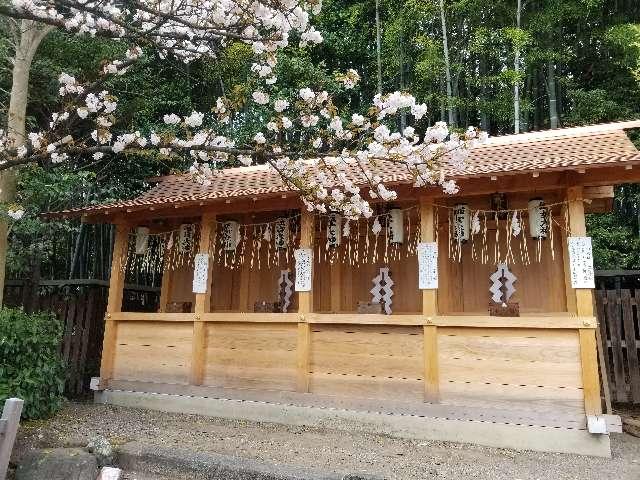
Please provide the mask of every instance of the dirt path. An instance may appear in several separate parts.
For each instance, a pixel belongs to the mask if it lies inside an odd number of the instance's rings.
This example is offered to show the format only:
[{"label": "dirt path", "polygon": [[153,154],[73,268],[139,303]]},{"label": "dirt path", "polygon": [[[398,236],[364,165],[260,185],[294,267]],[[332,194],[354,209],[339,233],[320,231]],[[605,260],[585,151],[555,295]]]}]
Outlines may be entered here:
[{"label": "dirt path", "polygon": [[434,477],[440,479],[475,479],[510,480],[523,479],[553,480],[574,479],[585,480],[609,478],[620,480],[640,480],[640,439],[624,434],[612,436],[613,459],[592,458],[569,455],[522,452],[448,443],[404,440],[356,432],[285,426],[273,424],[228,420],[191,415],[174,414],[106,405],[82,404],[69,404],[54,418],[46,422],[35,422],[24,425],[19,434],[19,448],[71,445],[84,445],[91,436],[101,434],[118,444],[137,439],[152,445],[239,456],[283,464],[290,464],[337,472],[359,472],[375,474],[396,480],[424,479]]}]

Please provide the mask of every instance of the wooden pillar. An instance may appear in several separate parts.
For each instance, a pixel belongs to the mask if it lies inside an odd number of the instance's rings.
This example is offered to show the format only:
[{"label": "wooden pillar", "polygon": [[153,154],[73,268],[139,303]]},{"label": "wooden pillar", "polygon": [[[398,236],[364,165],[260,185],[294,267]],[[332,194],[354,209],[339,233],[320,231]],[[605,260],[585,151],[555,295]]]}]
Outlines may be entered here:
[{"label": "wooden pillar", "polygon": [[[202,319],[202,314],[210,312],[211,305],[212,283],[213,259],[209,257],[207,279],[207,288],[205,293],[198,293],[195,297],[195,311],[193,328],[191,366],[189,380],[191,385],[201,385],[203,381],[206,358],[206,324]],[[216,218],[215,214],[206,213],[202,216],[200,228],[200,236],[199,253],[204,253],[209,254],[211,240],[215,237],[216,225]]]},{"label": "wooden pillar", "polygon": [[[438,314],[437,297],[437,290],[433,289],[426,289],[422,291],[423,314],[426,318],[426,323],[423,328],[424,342],[424,401],[435,403],[439,401],[439,378],[438,355],[438,333],[436,325],[430,325],[432,318]],[[429,198],[422,198],[420,201],[420,229],[422,242],[435,242],[434,216],[434,209],[433,200]]]},{"label": "wooden pillar", "polygon": [[[579,329],[579,337],[585,411],[587,415],[597,415],[602,413],[597,354],[596,333],[594,328]],[[586,236],[586,229],[582,186],[572,186],[567,189],[567,205],[569,221],[569,228],[571,236]],[[593,298],[593,293],[591,289],[573,289],[570,281],[568,251],[565,260],[565,280],[567,292],[567,298],[575,298],[575,307],[571,304],[571,309],[575,308],[575,311],[569,311],[580,317],[594,317]],[[569,290],[573,290],[574,294],[570,295]],[[564,245],[565,251],[569,249]]]},{"label": "wooden pillar", "polygon": [[[298,292],[299,312],[297,349],[297,391],[307,393],[310,387],[309,380],[310,354],[311,332],[307,317],[307,314],[313,311],[313,290],[306,292]],[[300,248],[309,248],[313,249],[313,241],[315,227],[313,214],[304,210],[301,216]],[[312,280],[313,278],[313,260],[312,262]]]},{"label": "wooden pillar", "polygon": [[112,258],[110,280],[104,332],[100,376],[100,388],[106,388],[109,380],[113,377],[113,367],[117,334],[117,324],[112,318],[112,314],[122,310],[123,293],[125,277],[124,267],[123,263],[126,259],[128,244],[128,238],[130,230],[130,225],[121,220],[116,223],[116,230]]}]

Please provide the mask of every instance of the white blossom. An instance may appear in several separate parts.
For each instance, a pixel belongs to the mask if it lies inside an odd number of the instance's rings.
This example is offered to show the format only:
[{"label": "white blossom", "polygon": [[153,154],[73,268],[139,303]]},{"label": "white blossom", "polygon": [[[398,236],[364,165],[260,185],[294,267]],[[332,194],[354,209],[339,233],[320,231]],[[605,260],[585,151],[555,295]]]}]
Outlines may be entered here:
[{"label": "white blossom", "polygon": [[274,110],[279,113],[280,113],[287,109],[290,105],[288,101],[283,99],[279,99],[274,102]]},{"label": "white blossom", "polygon": [[269,95],[264,92],[260,91],[256,91],[252,93],[252,97],[255,102],[261,105],[265,105],[270,102],[269,101]]},{"label": "white blossom", "polygon": [[177,124],[181,122],[181,120],[179,116],[173,113],[171,114],[165,114],[163,118],[165,124],[172,125],[173,125]]}]

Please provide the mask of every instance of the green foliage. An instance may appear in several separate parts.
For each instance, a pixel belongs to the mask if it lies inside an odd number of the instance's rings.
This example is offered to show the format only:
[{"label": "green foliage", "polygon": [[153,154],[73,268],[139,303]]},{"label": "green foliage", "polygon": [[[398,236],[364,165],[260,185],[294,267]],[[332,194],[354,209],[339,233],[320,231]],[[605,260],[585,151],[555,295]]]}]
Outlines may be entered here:
[{"label": "green foliage", "polygon": [[64,366],[59,353],[59,348],[63,331],[61,323],[50,313],[27,314],[22,310],[5,308],[0,310],[0,405],[9,397],[18,397],[25,401],[22,417],[26,419],[46,418],[56,412],[61,405],[64,386]]}]

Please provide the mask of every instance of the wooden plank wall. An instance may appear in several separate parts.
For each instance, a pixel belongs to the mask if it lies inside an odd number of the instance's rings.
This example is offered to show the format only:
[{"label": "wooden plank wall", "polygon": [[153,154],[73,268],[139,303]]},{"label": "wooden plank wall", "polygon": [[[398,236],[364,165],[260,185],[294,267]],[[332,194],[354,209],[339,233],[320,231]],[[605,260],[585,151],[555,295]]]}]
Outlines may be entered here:
[{"label": "wooden plank wall", "polygon": [[310,390],[314,393],[352,397],[362,397],[401,400],[406,401],[422,401],[424,389],[423,336],[421,327],[349,325],[313,325],[311,332]]},{"label": "wooden plank wall", "polygon": [[[292,392],[296,391],[299,370],[298,354],[300,348],[308,348],[309,360],[304,366],[310,393],[344,398],[416,403],[425,399],[424,358],[424,331],[422,326],[385,325],[311,324],[309,343],[306,347],[298,343],[299,325],[294,316],[284,321],[205,321],[204,373],[202,385],[223,388]],[[526,411],[542,416],[584,414],[579,337],[576,329],[443,327],[437,328],[439,403],[467,408],[488,408],[516,414]],[[137,321],[118,321],[113,370],[114,380],[186,385],[189,381],[193,322],[182,316],[183,321],[173,321],[171,316],[155,322],[150,315]]]},{"label": "wooden plank wall", "polygon": [[438,328],[438,341],[441,398],[444,403],[477,407],[523,410],[528,410],[540,413],[548,412],[563,413],[584,413],[579,340],[576,330],[454,328]]},{"label": "wooden plank wall", "polygon": [[188,382],[192,345],[193,324],[189,322],[182,323],[162,322],[119,322],[117,330],[113,368],[113,378],[121,380],[140,381],[175,384],[187,384]]},{"label": "wooden plank wall", "polygon": [[[381,267],[389,266],[395,284],[392,310],[396,313],[422,313],[422,294],[417,288],[417,260],[415,255],[389,260],[386,264],[381,255],[377,262],[354,265],[338,262],[332,265],[325,250],[326,236],[326,222],[316,222],[314,242],[314,312],[343,313],[355,312],[359,301],[370,301],[372,281]],[[487,246],[490,259],[485,265],[472,257],[472,246],[478,255],[481,245],[481,236],[463,245],[461,262],[448,258],[449,247],[447,210],[438,207],[438,236],[440,263],[440,285],[438,297],[438,311],[443,314],[486,314],[489,306],[489,276],[496,269],[493,258],[496,232],[495,225],[490,224]],[[551,238],[539,242],[528,237],[527,246],[531,263],[525,266],[520,262],[519,239],[512,243],[516,260],[510,267],[518,279],[512,300],[519,303],[522,314],[553,313],[567,311],[567,301],[564,290],[563,230],[555,223],[553,243],[555,254],[551,257]],[[287,259],[283,256],[279,265],[268,265],[266,249],[260,251],[260,263],[255,257],[253,267],[247,263],[244,268],[232,268],[215,262],[212,279],[212,311],[233,311],[252,312],[255,301],[276,301],[277,283],[281,269],[295,271],[293,258]],[[191,292],[192,267],[177,269],[173,274],[171,302],[194,302],[194,296]],[[269,221],[285,214],[284,212],[270,212],[241,216],[222,216],[223,220],[232,219],[247,223]],[[468,203],[471,209],[489,209],[488,195],[456,199],[456,203]],[[528,199],[539,196],[534,192],[526,195],[512,194],[508,196],[509,208],[526,208]],[[409,223],[412,235],[417,234],[419,227],[418,209],[410,211]],[[505,220],[500,222],[500,251],[506,252]],[[541,197],[549,204],[559,201],[561,194],[546,192]],[[297,294],[293,294],[290,311],[297,311]],[[364,252],[364,230],[361,234],[360,249],[362,257]],[[535,261],[536,249],[541,246],[541,262]],[[556,209],[556,222],[564,224],[560,211]],[[378,244],[381,251],[384,240]],[[401,204],[405,209],[409,204]]]},{"label": "wooden plank wall", "polygon": [[216,323],[207,324],[206,335],[206,352],[204,385],[238,388],[252,388],[272,390],[294,391],[296,387],[297,361],[296,353],[297,341],[297,326],[292,324],[264,323]]},{"label": "wooden plank wall", "polygon": [[[490,300],[489,289],[490,285],[489,276],[495,271],[494,252],[496,233],[495,222],[488,222],[487,252],[490,260],[485,264],[472,258],[472,248],[478,256],[482,246],[481,235],[462,245],[461,260],[449,259],[449,226],[446,209],[440,208],[438,212],[439,222],[439,278],[438,301],[439,311],[444,314],[467,313],[483,314],[487,312]],[[566,305],[562,240],[561,230],[556,223],[554,230],[554,257],[551,256],[551,237],[540,242],[542,255],[540,263],[535,260],[535,254],[538,247],[538,241],[528,237],[527,248],[532,263],[524,266],[520,260],[520,237],[512,240],[512,247],[516,261],[508,266],[518,279],[515,285],[516,291],[511,301],[519,303],[521,313],[535,314],[567,311]],[[457,199],[449,204],[467,203],[471,209],[489,209],[489,200],[487,196]],[[526,196],[516,195],[508,195],[509,208],[526,208],[529,199],[536,197],[535,193]],[[507,252],[505,225],[506,221],[501,219],[499,237],[502,256]],[[548,205],[559,200],[558,195],[540,195]]]}]

